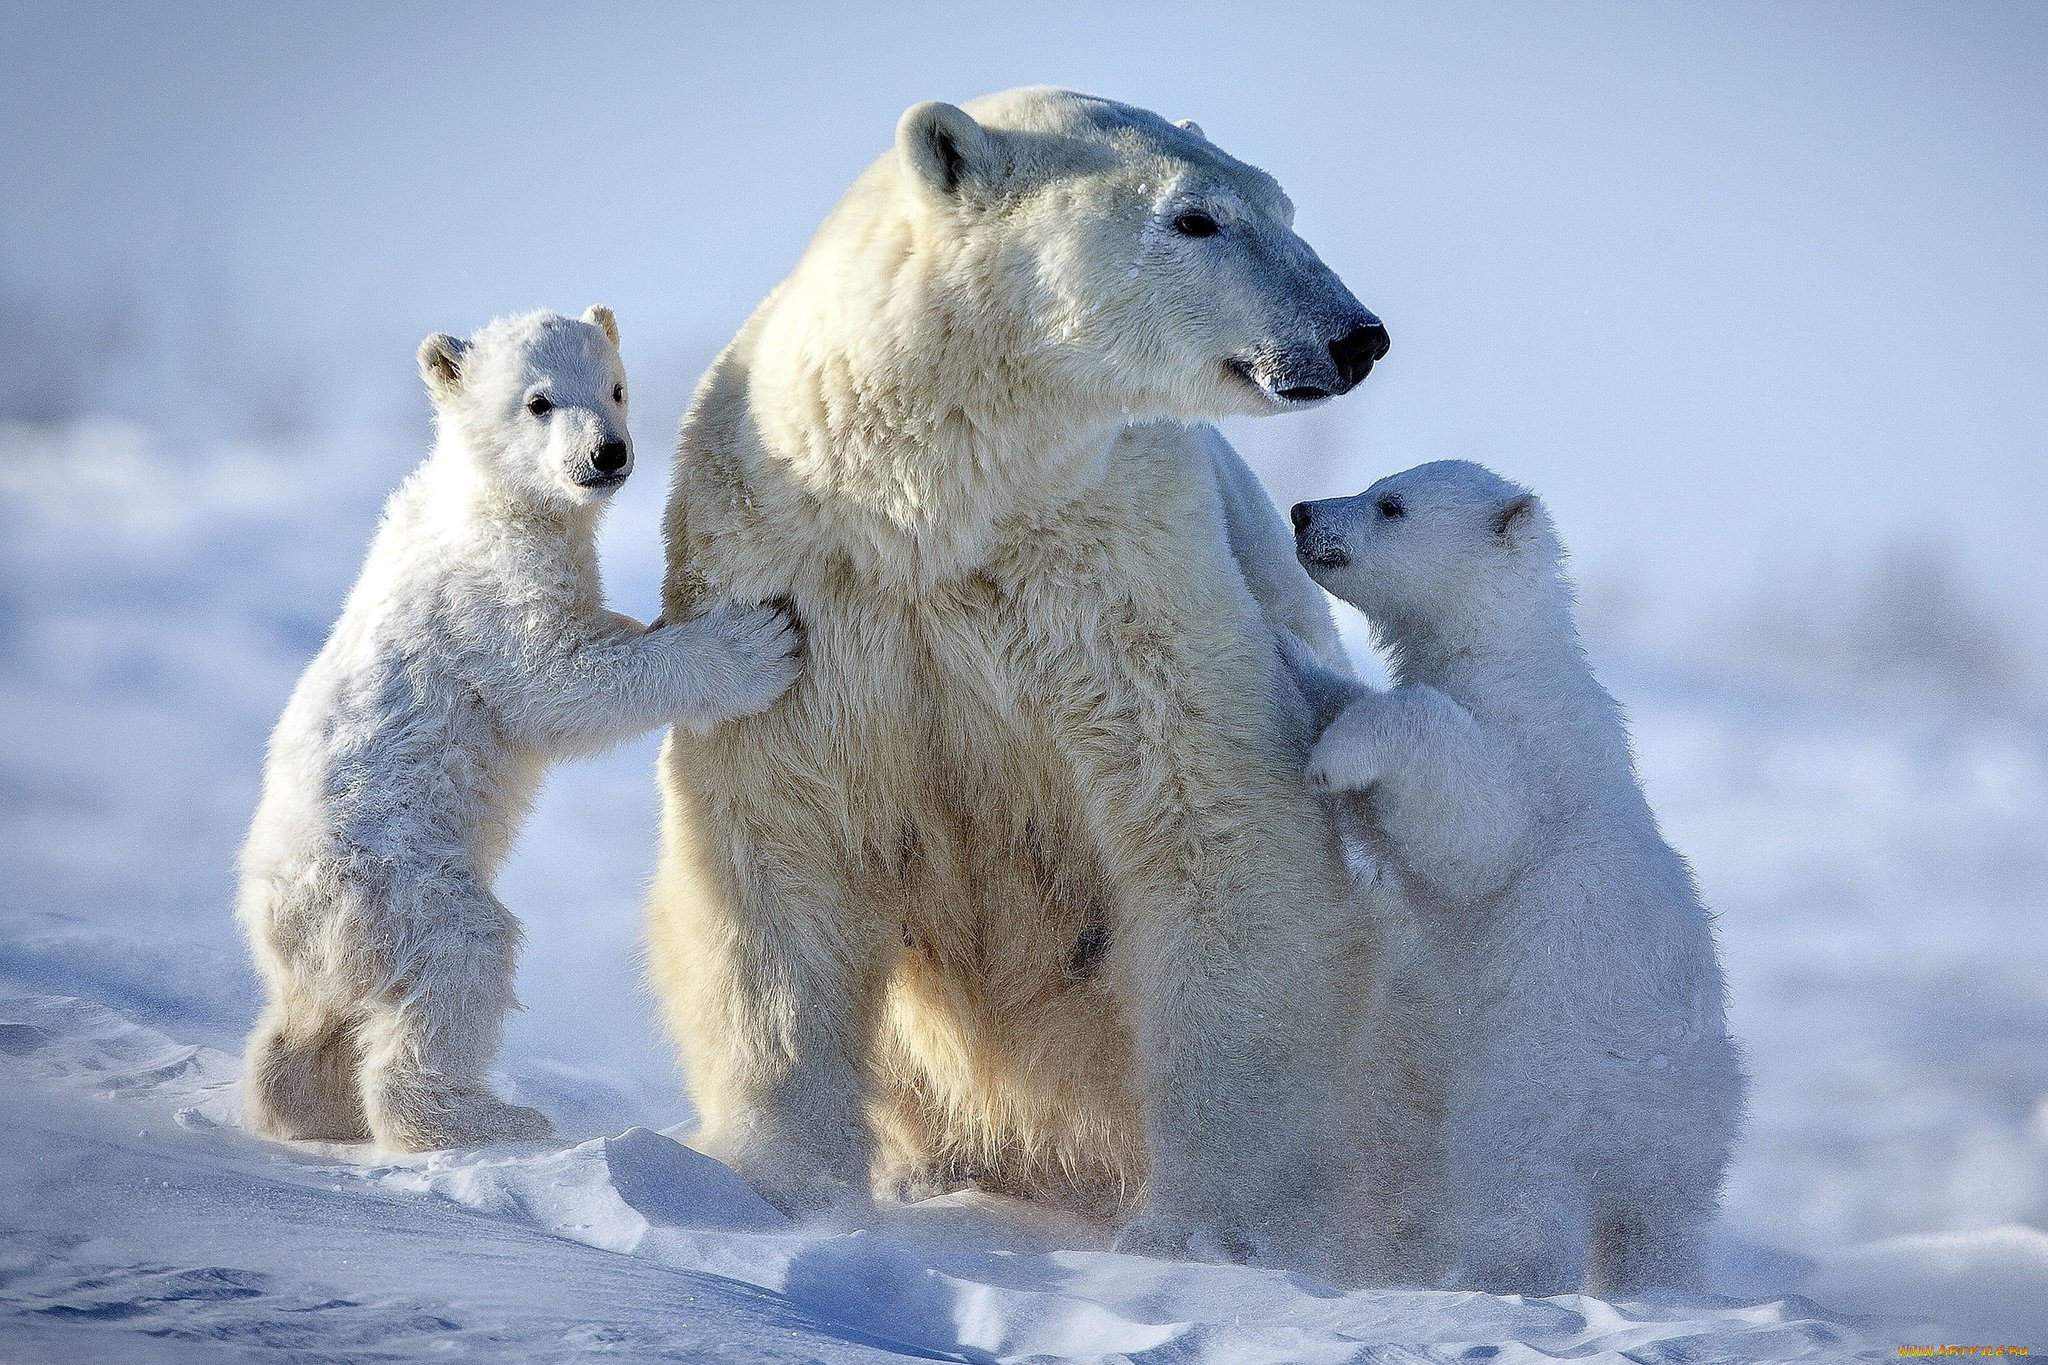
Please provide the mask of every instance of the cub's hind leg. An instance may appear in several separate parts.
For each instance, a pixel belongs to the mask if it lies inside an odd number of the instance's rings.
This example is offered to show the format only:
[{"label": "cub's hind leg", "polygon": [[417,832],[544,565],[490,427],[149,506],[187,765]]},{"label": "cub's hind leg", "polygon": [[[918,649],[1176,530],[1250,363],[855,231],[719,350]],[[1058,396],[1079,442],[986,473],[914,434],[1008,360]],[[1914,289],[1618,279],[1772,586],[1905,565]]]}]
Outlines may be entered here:
[{"label": "cub's hind leg", "polygon": [[366,1140],[371,1134],[360,1090],[361,1043],[358,1031],[362,1021],[358,1014],[321,1000],[294,1001],[274,1000],[259,1021],[248,1042],[244,1075],[244,1125],[252,1132],[275,1139],[347,1142]]},{"label": "cub's hind leg", "polygon": [[502,1038],[506,1015],[516,1006],[512,986],[520,929],[512,915],[485,890],[473,886],[439,891],[412,906],[393,951],[388,982],[370,1007],[364,1028],[363,1089],[370,1126],[379,1146],[398,1151],[424,1151],[544,1137],[553,1132],[549,1120],[537,1110],[505,1103],[491,1092],[485,1076]]}]

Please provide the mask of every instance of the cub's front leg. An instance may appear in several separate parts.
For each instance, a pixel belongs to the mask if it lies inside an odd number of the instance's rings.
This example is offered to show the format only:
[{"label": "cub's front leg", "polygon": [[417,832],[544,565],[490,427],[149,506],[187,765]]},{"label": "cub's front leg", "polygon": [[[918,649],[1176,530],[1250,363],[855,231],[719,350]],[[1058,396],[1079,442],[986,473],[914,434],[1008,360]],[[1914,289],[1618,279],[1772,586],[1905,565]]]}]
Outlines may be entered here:
[{"label": "cub's front leg", "polygon": [[1286,629],[1276,629],[1274,633],[1281,658],[1308,708],[1314,735],[1319,736],[1328,729],[1347,707],[1362,698],[1378,695],[1377,690],[1353,677],[1333,670],[1303,638]]},{"label": "cub's front leg", "polygon": [[1371,818],[1391,837],[1404,862],[1432,883],[1474,897],[1494,893],[1519,869],[1524,842],[1534,824],[1533,805],[1505,751],[1463,706],[1437,689],[1422,685],[1361,692],[1328,727],[1310,755],[1306,778],[1318,790],[1362,796],[1370,802]]},{"label": "cub's front leg", "polygon": [[490,694],[518,732],[541,751],[558,754],[598,748],[671,722],[701,735],[723,721],[761,712],[786,691],[801,669],[803,638],[794,616],[782,607],[725,605],[671,624],[642,629],[633,619],[609,613],[580,631],[538,641],[514,652],[491,681]]},{"label": "cub's front leg", "polygon": [[1384,692],[1363,690],[1348,701],[1322,733],[1310,755],[1306,773],[1311,786],[1332,792],[1363,793],[1384,783],[1405,784],[1431,780],[1427,775],[1440,761],[1448,736],[1473,723],[1460,707],[1435,690],[1409,688]]}]

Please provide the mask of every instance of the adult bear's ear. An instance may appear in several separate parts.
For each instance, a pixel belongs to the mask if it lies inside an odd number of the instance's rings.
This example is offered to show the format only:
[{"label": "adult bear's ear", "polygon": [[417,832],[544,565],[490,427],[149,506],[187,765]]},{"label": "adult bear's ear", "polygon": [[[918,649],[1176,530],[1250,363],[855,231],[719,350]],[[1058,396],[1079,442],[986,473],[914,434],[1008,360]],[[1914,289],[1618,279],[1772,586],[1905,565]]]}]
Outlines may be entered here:
[{"label": "adult bear's ear", "polygon": [[591,305],[582,316],[583,321],[597,326],[602,329],[616,348],[619,344],[619,334],[614,313],[610,308],[602,305]]},{"label": "adult bear's ear", "polygon": [[1496,537],[1505,542],[1510,541],[1523,531],[1534,524],[1533,516],[1535,501],[1532,495],[1526,493],[1516,495],[1500,505],[1495,514],[1493,532]]},{"label": "adult bear's ear", "polygon": [[896,137],[897,154],[903,168],[936,195],[949,199],[975,188],[991,185],[999,178],[998,151],[993,138],[967,112],[950,104],[933,100],[910,107],[899,121]]},{"label": "adult bear's ear", "polygon": [[1207,141],[1205,133],[1198,123],[1191,119],[1182,119],[1175,122],[1176,127],[1191,134],[1196,138]]},{"label": "adult bear's ear", "polygon": [[418,350],[419,368],[431,396],[437,404],[455,396],[460,391],[462,379],[462,360],[468,349],[468,343],[444,333],[435,333],[424,339]]}]

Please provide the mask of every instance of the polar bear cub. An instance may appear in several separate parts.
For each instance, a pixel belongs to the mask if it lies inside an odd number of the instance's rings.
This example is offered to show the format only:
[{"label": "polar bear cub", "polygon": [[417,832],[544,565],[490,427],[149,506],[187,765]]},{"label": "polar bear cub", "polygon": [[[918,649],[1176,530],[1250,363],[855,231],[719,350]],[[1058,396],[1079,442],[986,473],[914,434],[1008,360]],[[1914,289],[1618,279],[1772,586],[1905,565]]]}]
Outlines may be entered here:
[{"label": "polar bear cub", "polygon": [[271,740],[262,794],[242,855],[238,917],[250,937],[270,998],[248,1046],[244,1111],[251,1130],[286,1139],[373,1140],[386,1149],[416,1151],[547,1135],[543,1114],[498,1100],[484,1079],[510,1009],[519,926],[490,888],[548,762],[675,721],[697,730],[766,708],[797,675],[800,637],[791,618],[774,608],[724,608],[652,630],[604,608],[594,539],[600,512],[632,469],[625,380],[612,313],[594,306],[580,320],[542,311],[494,321],[467,343],[438,333],[422,343],[418,359],[437,412],[439,438],[431,455],[394,495],[337,626],[298,684]]},{"label": "polar bear cub", "polygon": [[1300,504],[1293,509],[1298,557],[1318,583],[1366,613],[1389,654],[1396,686],[1381,693],[1322,670],[1305,649],[1289,648],[1290,661],[1327,725],[1309,760],[1311,782],[1346,795],[1376,873],[1402,884],[1440,973],[1449,1093],[1447,1145],[1460,1250],[1454,1281],[1495,1292],[1624,1294],[1692,1281],[1739,1120],[1744,1085],[1736,1049],[1725,1031],[1723,983],[1710,924],[1686,865],[1663,839],[1640,788],[1620,711],[1589,670],[1576,633],[1560,544],[1545,509],[1531,493],[1472,463],[1447,460],[1393,475],[1356,497]]}]

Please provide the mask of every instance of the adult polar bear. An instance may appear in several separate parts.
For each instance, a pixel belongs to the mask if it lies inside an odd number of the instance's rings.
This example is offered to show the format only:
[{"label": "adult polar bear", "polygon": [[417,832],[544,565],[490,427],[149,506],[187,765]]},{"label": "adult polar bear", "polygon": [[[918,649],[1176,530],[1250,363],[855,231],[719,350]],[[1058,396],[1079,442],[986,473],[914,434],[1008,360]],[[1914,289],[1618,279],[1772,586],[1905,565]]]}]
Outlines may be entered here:
[{"label": "adult polar bear", "polygon": [[[786,1210],[863,1201],[874,1178],[926,1189],[964,1182],[1121,1216],[1144,1194],[1118,1245],[1159,1254],[1242,1257],[1359,1278],[1387,1272],[1373,1143],[1391,1120],[1369,1086],[1363,1014],[1376,954],[1328,821],[1301,780],[1307,717],[1229,543],[1214,465],[1241,509],[1264,494],[1203,419],[1281,411],[1348,390],[1386,349],[1386,332],[1291,229],[1292,206],[1271,178],[1215,149],[1194,127],[1072,92],[1032,89],[906,112],[894,148],[859,179],[702,382],[683,429],[669,514],[665,613],[679,620],[713,599],[791,600],[809,632],[806,674],[772,710],[701,736],[673,732],[662,757],[663,844],[650,911],[650,968],[703,1121],[700,1142]],[[1331,641],[1327,608],[1289,564],[1284,532],[1250,519],[1237,527],[1276,622]]]}]

